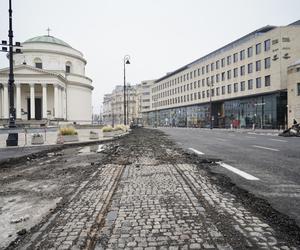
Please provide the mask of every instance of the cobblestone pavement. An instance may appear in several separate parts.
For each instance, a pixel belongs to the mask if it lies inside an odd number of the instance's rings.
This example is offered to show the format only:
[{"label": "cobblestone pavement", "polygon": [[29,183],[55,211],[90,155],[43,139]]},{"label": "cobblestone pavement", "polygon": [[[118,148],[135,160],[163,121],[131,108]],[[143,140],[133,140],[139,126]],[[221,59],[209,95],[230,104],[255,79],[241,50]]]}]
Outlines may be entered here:
[{"label": "cobblestone pavement", "polygon": [[203,159],[198,165],[191,159],[196,156],[188,154],[179,149],[162,133],[156,130],[144,129],[136,129],[130,135],[112,143],[106,150],[107,159],[92,172],[89,177],[84,179],[81,184],[69,199],[54,213],[34,230],[12,247],[16,249],[143,249],[147,250],[156,249],[279,249],[299,249],[299,235],[279,228],[268,220],[263,219],[260,213],[243,205],[237,196],[223,187],[216,184],[205,166],[210,162]]}]

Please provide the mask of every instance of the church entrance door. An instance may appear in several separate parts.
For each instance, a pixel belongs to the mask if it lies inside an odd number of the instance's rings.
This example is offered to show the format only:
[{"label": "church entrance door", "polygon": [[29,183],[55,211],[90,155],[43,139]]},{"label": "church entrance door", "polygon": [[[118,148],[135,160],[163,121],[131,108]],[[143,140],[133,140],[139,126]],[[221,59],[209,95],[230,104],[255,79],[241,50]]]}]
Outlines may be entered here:
[{"label": "church entrance door", "polygon": [[[35,98],[35,120],[41,120],[42,118],[42,102],[41,98]],[[30,102],[30,98],[28,98],[27,101],[27,111],[28,109],[27,115],[27,119],[30,120],[31,120],[31,113]]]}]

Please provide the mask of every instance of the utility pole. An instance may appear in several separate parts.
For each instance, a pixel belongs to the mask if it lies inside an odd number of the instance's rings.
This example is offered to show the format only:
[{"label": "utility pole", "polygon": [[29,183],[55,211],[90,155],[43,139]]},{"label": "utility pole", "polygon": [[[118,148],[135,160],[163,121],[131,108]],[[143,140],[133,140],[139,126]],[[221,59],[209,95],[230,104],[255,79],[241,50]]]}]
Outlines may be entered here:
[{"label": "utility pole", "polygon": [[8,34],[9,42],[7,45],[7,41],[3,40],[0,45],[3,46],[0,51],[2,52],[6,52],[7,54],[7,49],[8,47],[9,69],[8,85],[9,97],[9,124],[8,122],[9,128],[9,132],[8,137],[6,141],[6,145],[9,146],[18,146],[18,135],[19,134],[14,131],[13,131],[16,127],[16,113],[14,105],[14,83],[13,54],[16,53],[21,53],[21,49],[17,48],[15,52],[14,51],[14,47],[18,47],[22,47],[21,46],[20,42],[16,42],[14,46],[13,42],[13,38],[12,19],[12,2],[13,1],[9,0],[9,27]]}]

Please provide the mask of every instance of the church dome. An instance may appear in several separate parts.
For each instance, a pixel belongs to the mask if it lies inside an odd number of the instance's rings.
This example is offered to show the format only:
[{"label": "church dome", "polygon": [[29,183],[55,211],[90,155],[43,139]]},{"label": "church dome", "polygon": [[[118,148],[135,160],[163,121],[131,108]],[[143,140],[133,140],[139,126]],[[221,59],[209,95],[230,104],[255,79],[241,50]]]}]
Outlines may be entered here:
[{"label": "church dome", "polygon": [[29,39],[24,42],[24,44],[29,43],[46,43],[55,44],[67,47],[72,48],[69,44],[63,41],[62,40],[52,36],[45,35],[43,36],[39,36]]}]

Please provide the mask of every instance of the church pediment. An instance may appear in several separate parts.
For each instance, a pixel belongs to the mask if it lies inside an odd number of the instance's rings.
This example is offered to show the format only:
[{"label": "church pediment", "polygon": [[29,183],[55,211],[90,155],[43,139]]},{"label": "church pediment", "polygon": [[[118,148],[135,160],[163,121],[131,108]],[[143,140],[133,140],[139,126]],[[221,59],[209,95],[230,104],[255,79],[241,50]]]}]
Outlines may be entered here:
[{"label": "church pediment", "polygon": [[[49,75],[58,76],[58,74],[53,73],[46,70],[36,68],[26,65],[19,65],[14,67],[14,74],[22,74],[27,75],[25,74],[34,75]],[[3,68],[5,69],[0,69],[0,74],[8,74],[9,72],[9,68]]]},{"label": "church pediment", "polygon": [[[58,78],[63,81],[66,81],[66,78],[60,74],[42,69],[39,69],[31,66],[25,65],[19,65],[14,67],[14,73],[15,77],[21,76],[24,77],[48,77],[54,77]],[[3,68],[5,69],[0,69],[0,76],[5,77],[9,74],[9,68]]]}]

